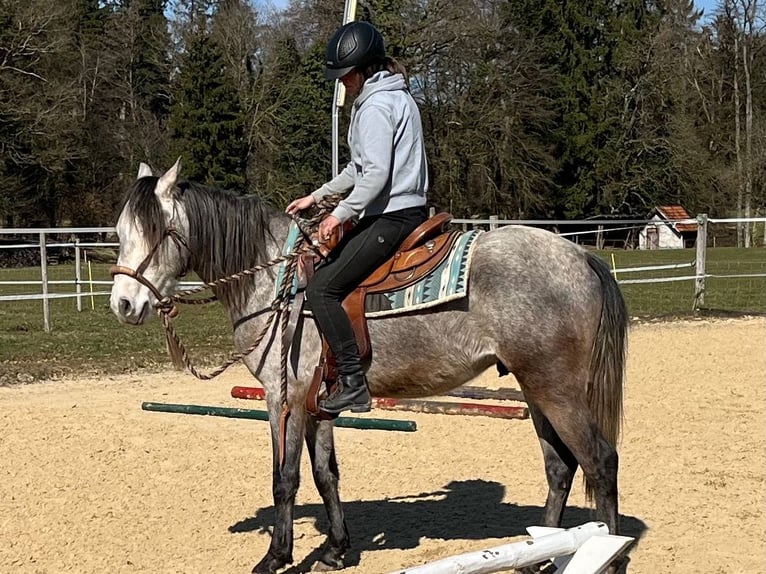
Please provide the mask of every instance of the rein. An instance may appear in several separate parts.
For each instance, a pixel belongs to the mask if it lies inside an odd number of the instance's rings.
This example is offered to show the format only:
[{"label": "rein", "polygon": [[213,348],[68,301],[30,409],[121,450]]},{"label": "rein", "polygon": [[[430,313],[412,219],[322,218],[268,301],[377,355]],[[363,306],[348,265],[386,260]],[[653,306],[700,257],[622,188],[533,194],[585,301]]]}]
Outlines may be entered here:
[{"label": "rein", "polygon": [[[187,241],[172,227],[168,228],[135,270],[124,266],[115,265],[110,268],[110,276],[127,275],[148,288],[158,301],[154,305],[162,319],[169,354],[176,367],[184,368],[199,380],[210,380],[220,375],[232,365],[241,361],[259,347],[263,339],[272,327],[277,314],[281,317],[280,326],[282,334],[280,402],[282,406],[280,421],[280,469],[284,461],[286,424],[290,413],[287,398],[287,360],[291,341],[285,339],[289,329],[291,289],[300,256],[310,251],[321,256],[319,241],[310,239],[313,230],[318,224],[337,204],[341,196],[332,194],[322,199],[317,205],[317,214],[304,221],[293,215],[293,219],[304,237],[297,237],[289,253],[241,271],[165,297],[143,274],[160,247],[169,236],[181,252],[182,247],[189,251]],[[218,367],[207,374],[199,372],[192,362],[172,323],[172,319],[178,315],[177,303],[193,305],[207,304],[216,301],[216,296],[190,299],[189,295],[237,281],[284,262],[288,263],[280,289],[270,306],[271,312],[265,325],[251,346],[244,351],[234,353]],[[187,274],[188,262],[179,276]]]}]

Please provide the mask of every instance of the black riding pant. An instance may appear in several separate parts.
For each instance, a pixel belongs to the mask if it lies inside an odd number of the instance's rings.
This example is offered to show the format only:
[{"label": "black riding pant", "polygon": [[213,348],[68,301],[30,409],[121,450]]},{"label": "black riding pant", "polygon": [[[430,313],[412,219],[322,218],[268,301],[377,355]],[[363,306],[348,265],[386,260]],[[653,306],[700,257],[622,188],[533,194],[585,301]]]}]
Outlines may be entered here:
[{"label": "black riding pant", "polygon": [[318,267],[307,287],[306,294],[312,312],[336,359],[340,376],[354,374],[362,369],[358,348],[350,321],[341,303],[354,289],[387,259],[392,256],[403,241],[415,228],[427,219],[426,207],[417,207],[362,218],[356,226],[342,238],[338,245]]}]

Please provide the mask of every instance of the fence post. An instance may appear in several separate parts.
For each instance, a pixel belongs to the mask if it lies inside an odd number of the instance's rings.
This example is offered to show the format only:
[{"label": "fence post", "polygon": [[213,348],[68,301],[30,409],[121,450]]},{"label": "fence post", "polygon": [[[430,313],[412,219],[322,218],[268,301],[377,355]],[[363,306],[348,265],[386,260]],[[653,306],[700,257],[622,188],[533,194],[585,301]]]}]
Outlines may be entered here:
[{"label": "fence post", "polygon": [[79,237],[75,237],[75,288],[77,296],[76,297],[77,310],[81,312],[82,310],[82,293],[81,254],[81,249],[79,245]]},{"label": "fence post", "polygon": [[596,241],[596,250],[603,250],[605,242],[604,239],[604,227],[602,224],[597,226]]},{"label": "fence post", "polygon": [[696,311],[704,304],[706,267],[706,249],[708,226],[708,218],[707,214],[698,214],[697,219],[698,229],[696,243],[696,250],[695,293],[692,311]]},{"label": "fence post", "polygon": [[44,329],[46,333],[51,332],[50,315],[50,302],[48,298],[48,281],[46,236],[44,232],[40,232],[39,237],[40,254],[41,262],[41,277],[43,301],[43,309]]},{"label": "fence post", "polygon": [[498,228],[497,219],[498,221],[498,216],[496,215],[490,215],[489,218],[489,231],[494,230]]}]

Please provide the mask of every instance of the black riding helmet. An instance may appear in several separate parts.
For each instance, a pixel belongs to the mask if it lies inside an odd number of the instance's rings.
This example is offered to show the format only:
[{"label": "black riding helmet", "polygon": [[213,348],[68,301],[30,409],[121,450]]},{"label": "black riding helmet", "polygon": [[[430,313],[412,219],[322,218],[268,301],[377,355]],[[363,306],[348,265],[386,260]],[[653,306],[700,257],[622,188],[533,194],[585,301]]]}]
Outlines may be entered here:
[{"label": "black riding helmet", "polygon": [[383,38],[376,28],[367,22],[358,21],[345,24],[335,32],[329,41],[326,50],[326,78],[332,80],[342,77],[354,68],[367,66],[385,58],[385,50]]}]

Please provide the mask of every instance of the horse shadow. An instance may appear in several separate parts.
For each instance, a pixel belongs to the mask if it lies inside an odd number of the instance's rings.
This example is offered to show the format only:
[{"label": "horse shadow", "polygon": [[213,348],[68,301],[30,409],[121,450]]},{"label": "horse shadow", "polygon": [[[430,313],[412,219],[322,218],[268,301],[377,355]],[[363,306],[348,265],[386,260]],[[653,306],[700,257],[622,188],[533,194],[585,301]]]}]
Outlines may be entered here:
[{"label": "horse shadow", "polygon": [[[386,549],[412,549],[418,547],[421,537],[447,540],[479,540],[495,538],[501,539],[526,534],[526,527],[541,524],[543,513],[542,506],[525,506],[504,502],[505,488],[501,483],[482,480],[452,481],[441,490],[379,500],[345,502],[343,506],[347,523],[352,534],[352,547],[345,556],[346,566],[358,566],[362,552]],[[229,533],[239,533],[256,531],[269,532],[275,521],[274,507],[258,509],[254,516],[240,521],[229,527]],[[323,504],[304,504],[295,506],[295,519],[313,518],[317,529],[322,533],[327,534],[329,526]],[[594,509],[568,506],[562,527],[567,528],[595,520]],[[637,517],[621,515],[621,534],[633,537],[638,541],[647,529],[647,525]],[[286,570],[285,574],[308,572],[321,555],[321,548],[316,548],[300,563]]]}]

